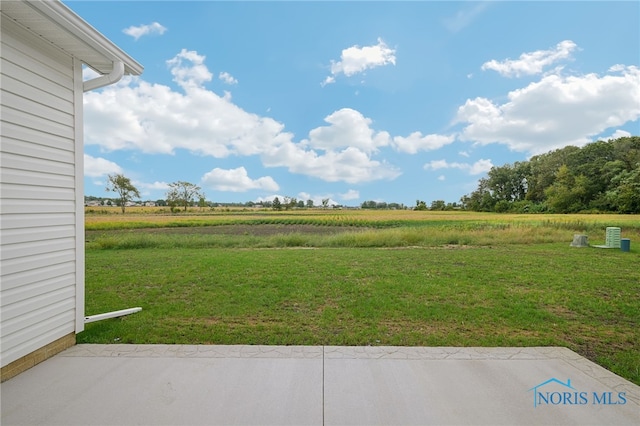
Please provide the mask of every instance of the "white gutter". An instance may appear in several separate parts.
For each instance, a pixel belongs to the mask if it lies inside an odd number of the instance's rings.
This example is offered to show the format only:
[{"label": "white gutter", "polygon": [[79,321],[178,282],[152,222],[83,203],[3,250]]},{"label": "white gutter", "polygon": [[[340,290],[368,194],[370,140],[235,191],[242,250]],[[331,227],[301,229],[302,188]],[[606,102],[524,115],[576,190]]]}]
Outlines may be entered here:
[{"label": "white gutter", "polygon": [[83,82],[83,91],[85,92],[89,91],[109,85],[116,83],[123,77],[125,69],[123,61],[114,61],[112,71],[108,74],[102,75],[93,79]]}]

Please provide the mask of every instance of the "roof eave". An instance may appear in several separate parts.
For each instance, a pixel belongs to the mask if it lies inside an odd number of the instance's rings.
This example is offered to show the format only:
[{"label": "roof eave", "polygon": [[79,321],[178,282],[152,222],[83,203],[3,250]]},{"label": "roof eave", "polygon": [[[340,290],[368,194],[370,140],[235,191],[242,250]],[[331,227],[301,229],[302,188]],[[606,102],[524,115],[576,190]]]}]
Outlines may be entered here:
[{"label": "roof eave", "polygon": [[[72,35],[114,62],[121,61],[125,67],[125,74],[130,75],[140,75],[143,71],[144,67],[76,14],[64,4],[59,1],[28,1],[27,4],[56,23]],[[93,68],[92,64],[88,63],[86,65]]]}]

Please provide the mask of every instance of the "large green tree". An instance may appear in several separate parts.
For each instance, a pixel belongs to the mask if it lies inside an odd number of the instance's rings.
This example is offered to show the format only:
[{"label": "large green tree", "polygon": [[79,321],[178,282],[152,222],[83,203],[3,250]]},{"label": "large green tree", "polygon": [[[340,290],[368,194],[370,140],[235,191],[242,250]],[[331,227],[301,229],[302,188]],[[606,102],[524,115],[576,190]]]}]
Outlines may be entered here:
[{"label": "large green tree", "polygon": [[567,146],[567,147],[543,154],[532,157],[529,161],[529,174],[527,177],[527,188],[526,199],[534,203],[544,203],[546,198],[545,195],[545,190],[554,183],[557,171],[563,164],[567,164],[567,158],[575,151],[580,149],[574,146]]},{"label": "large green tree", "polygon": [[478,183],[478,188],[468,196],[462,196],[461,202],[465,209],[476,211],[493,211],[497,201],[493,196],[489,186],[489,178],[481,178]]},{"label": "large green tree", "polygon": [[131,183],[130,179],[121,174],[109,174],[106,189],[107,191],[116,192],[118,195],[117,201],[121,207],[123,215],[125,212],[126,204],[133,199],[134,196],[140,198],[139,190]]},{"label": "large green tree", "polygon": [[613,188],[607,194],[607,198],[609,198],[611,203],[616,210],[622,213],[636,213],[640,212],[640,163],[638,163],[636,168],[630,171],[625,170],[621,172],[612,179]]},{"label": "large green tree", "polygon": [[583,147],[570,146],[533,157],[528,161],[493,167],[485,178],[480,179],[477,189],[469,195],[465,195],[461,200],[465,208],[478,211],[521,212],[536,212],[551,211],[559,213],[567,213],[585,211],[612,211],[624,213],[640,213],[640,172],[638,168],[640,161],[640,137],[632,136],[605,141],[598,141],[588,144]]},{"label": "large green tree", "polygon": [[585,201],[587,192],[588,180],[584,175],[575,176],[567,166],[563,165],[559,169],[554,183],[546,189],[545,194],[547,197],[547,202],[552,212],[563,213],[575,213],[585,208]]},{"label": "large green tree", "polygon": [[526,178],[529,168],[526,163],[516,163],[512,166],[508,164],[502,167],[493,167],[488,173],[488,188],[491,192],[493,197],[496,201],[516,201],[525,199],[527,185]]}]

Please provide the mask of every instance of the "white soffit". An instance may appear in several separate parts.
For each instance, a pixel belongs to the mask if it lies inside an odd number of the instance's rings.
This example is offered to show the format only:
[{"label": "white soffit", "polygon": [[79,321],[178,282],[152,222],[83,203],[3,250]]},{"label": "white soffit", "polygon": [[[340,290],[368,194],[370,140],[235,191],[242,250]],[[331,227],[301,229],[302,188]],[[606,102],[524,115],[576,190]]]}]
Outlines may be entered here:
[{"label": "white soffit", "polygon": [[125,74],[132,75],[140,75],[144,67],[132,58],[58,0],[35,1],[13,0],[1,0],[0,5],[0,12],[4,15],[60,49],[64,50],[101,74],[106,74],[112,71],[114,61],[122,61],[125,66]]}]

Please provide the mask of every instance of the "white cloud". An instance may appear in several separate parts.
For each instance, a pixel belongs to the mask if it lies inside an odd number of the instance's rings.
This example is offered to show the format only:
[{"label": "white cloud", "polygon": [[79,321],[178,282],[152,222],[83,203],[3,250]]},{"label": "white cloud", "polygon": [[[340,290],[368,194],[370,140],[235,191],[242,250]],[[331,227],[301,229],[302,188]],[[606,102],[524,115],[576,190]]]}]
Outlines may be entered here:
[{"label": "white cloud", "polygon": [[378,152],[381,147],[390,146],[400,152],[415,154],[419,151],[429,151],[438,149],[453,142],[456,136],[451,135],[423,135],[419,132],[413,132],[408,137],[399,136],[391,137],[387,131],[376,132],[371,128],[372,120],[363,116],[360,112],[349,108],[342,108],[325,117],[324,121],[330,126],[318,127],[309,132],[309,139],[303,140],[302,144],[314,149],[331,150],[350,147],[358,149],[368,154]]},{"label": "white cloud", "polygon": [[629,132],[625,131],[626,130],[617,129],[613,134],[607,137],[603,137],[599,139],[605,140],[616,139],[624,137],[629,137],[633,135]]},{"label": "white cloud", "polygon": [[219,79],[225,83],[231,85],[237,84],[239,82],[232,75],[227,72],[220,72],[219,75]]},{"label": "white cloud", "polygon": [[167,62],[173,75],[185,92],[181,93],[161,84],[150,84],[140,79],[132,80],[97,91],[87,92],[84,96],[85,120],[85,143],[97,145],[108,151],[126,149],[134,149],[146,153],[173,154],[176,149],[184,149],[194,153],[221,158],[231,155],[245,155],[258,154],[263,147],[288,136],[282,132],[284,126],[274,120],[248,113],[232,103],[229,96],[221,96],[203,87],[203,83],[210,80],[212,76],[204,64],[204,56],[183,49],[177,56]]},{"label": "white cloud", "polygon": [[84,154],[84,175],[90,177],[100,177],[105,176],[109,174],[118,174],[123,172],[122,168],[114,162],[107,160],[103,158],[98,158],[90,156],[91,155]]},{"label": "white cloud", "polygon": [[341,181],[349,183],[359,183],[383,179],[392,180],[401,174],[399,170],[383,161],[374,160],[364,152],[356,148],[350,147],[340,150],[333,150],[320,154],[312,150],[305,150],[299,145],[288,142],[274,147],[269,151],[265,151],[261,156],[264,165],[270,167],[286,167],[290,172],[315,177],[330,182],[336,182]]},{"label": "white cloud", "polygon": [[461,156],[468,158],[470,157],[470,154],[466,151],[460,151],[457,153]]},{"label": "white cloud", "polygon": [[355,45],[342,50],[340,61],[331,60],[331,75],[326,78],[322,84],[323,86],[334,82],[337,75],[343,74],[348,77],[376,67],[383,66],[396,63],[395,50],[388,47],[382,39],[378,37],[378,44],[376,45],[362,47]]},{"label": "white cloud", "polygon": [[136,41],[142,36],[155,34],[162,35],[168,29],[163,26],[157,22],[152,23],[147,25],[133,26],[127,28],[123,30],[124,33],[135,38]]},{"label": "white cloud", "polygon": [[568,145],[581,146],[591,141],[593,137],[607,130],[640,119],[640,69],[634,66],[616,68],[616,74],[572,76],[548,75],[524,88],[509,92],[507,103],[497,104],[486,98],[471,99],[458,109],[456,121],[465,125],[458,137],[462,140],[482,144],[501,143],[513,150],[537,154]]},{"label": "white cloud", "polygon": [[443,175],[439,175],[441,176],[438,176],[437,180],[440,181],[445,181],[446,179],[447,178]]},{"label": "white cloud", "polygon": [[384,146],[414,154],[420,150],[435,149],[451,141],[453,137],[414,133],[407,137],[392,137],[387,131],[374,131],[371,119],[352,109],[344,108],[333,112],[325,118],[327,125],[310,130],[307,138],[296,143],[292,134],[286,131],[283,124],[273,119],[248,112],[233,104],[229,94],[220,95],[203,86],[214,77],[205,65],[205,57],[196,52],[184,49],[166,63],[181,91],[177,91],[165,85],[148,83],[141,78],[127,78],[116,84],[97,91],[87,92],[84,96],[85,126],[85,144],[98,146],[105,151],[124,150],[173,155],[178,150],[185,150],[194,154],[223,158],[230,156],[258,156],[266,167],[286,167],[290,172],[332,182],[359,183],[385,179],[390,180],[400,175],[399,169],[376,157]]},{"label": "white cloud", "polygon": [[323,87],[327,85],[327,84],[331,84],[335,82],[335,78],[331,76],[327,76],[323,82],[321,82],[321,86]]},{"label": "white cloud", "polygon": [[413,154],[417,153],[419,151],[426,151],[439,149],[446,145],[451,143],[455,140],[455,136],[451,135],[442,135],[432,134],[423,136],[420,132],[415,132],[406,137],[397,136],[393,138],[393,145],[398,151]]},{"label": "white cloud", "polygon": [[155,191],[160,190],[165,191],[170,188],[169,187],[168,183],[164,182],[159,182],[157,181],[152,183],[148,183],[139,181],[134,181],[133,184],[138,188],[147,192],[150,191]]},{"label": "white cloud", "polygon": [[481,159],[472,164],[467,163],[463,163],[453,162],[450,163],[443,159],[444,160],[433,160],[428,163],[424,164],[424,169],[427,170],[454,169],[468,171],[470,175],[477,175],[488,172],[493,166],[491,160]]},{"label": "white cloud", "polygon": [[349,108],[343,108],[325,117],[324,121],[330,124],[329,126],[319,127],[314,129],[309,132],[309,139],[302,142],[304,144],[315,149],[330,150],[349,147],[356,148],[364,152],[369,153],[376,152],[378,148],[389,144],[389,138],[387,132],[375,133],[370,127],[372,120],[363,116],[360,112]]},{"label": "white cloud", "polygon": [[347,193],[340,194],[340,197],[344,200],[352,200],[360,198],[360,194],[359,191],[351,189],[346,192]]},{"label": "white cloud", "polygon": [[564,40],[556,45],[555,47],[548,50],[540,50],[521,54],[518,60],[513,60],[509,59],[502,61],[491,60],[483,64],[481,70],[493,70],[504,76],[511,77],[519,77],[523,75],[541,74],[544,68],[560,60],[571,58],[571,53],[578,47],[572,40]]},{"label": "white cloud", "polygon": [[226,169],[215,168],[202,177],[202,182],[205,186],[219,191],[240,192],[245,192],[249,190],[257,189],[269,191],[275,191],[279,190],[279,185],[269,176],[261,177],[255,180],[250,178],[244,166],[240,168],[224,170]]},{"label": "white cloud", "polygon": [[135,187],[139,190],[142,197],[148,197],[152,193],[158,191],[168,191],[169,185],[165,182],[159,182],[157,181],[152,183],[148,183],[135,180],[131,181]]},{"label": "white cloud", "polygon": [[389,135],[385,132],[375,132],[370,128],[371,120],[354,110],[346,108],[334,112],[324,119],[330,125],[312,129],[309,133],[309,137],[297,144],[288,139],[270,146],[260,154],[264,165],[271,167],[287,167],[290,172],[316,177],[329,182],[343,181],[350,183],[356,183],[382,179],[393,179],[400,175],[399,170],[384,162],[375,160],[371,157],[379,148],[389,144]]},{"label": "white cloud", "polygon": [[485,159],[480,159],[471,165],[469,172],[472,175],[477,175],[485,173],[491,170],[491,169],[494,165],[492,164],[491,160]]},{"label": "white cloud", "polygon": [[298,199],[301,200],[305,201],[311,199],[312,199],[312,195],[306,192],[301,192],[299,193],[298,194]]},{"label": "white cloud", "polygon": [[451,168],[455,168],[460,169],[469,168],[469,165],[464,163],[458,163],[456,162],[450,163],[443,159],[441,160],[433,160],[428,163],[424,164],[424,169],[429,170],[435,170]]},{"label": "white cloud", "polygon": [[174,77],[174,81],[186,90],[195,87],[201,87],[203,83],[210,81],[213,76],[204,63],[206,56],[200,55],[195,51],[189,51],[182,49],[180,53],[166,62],[170,69],[171,73]]}]

